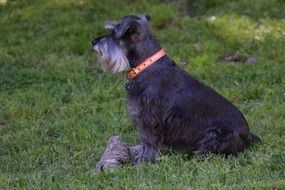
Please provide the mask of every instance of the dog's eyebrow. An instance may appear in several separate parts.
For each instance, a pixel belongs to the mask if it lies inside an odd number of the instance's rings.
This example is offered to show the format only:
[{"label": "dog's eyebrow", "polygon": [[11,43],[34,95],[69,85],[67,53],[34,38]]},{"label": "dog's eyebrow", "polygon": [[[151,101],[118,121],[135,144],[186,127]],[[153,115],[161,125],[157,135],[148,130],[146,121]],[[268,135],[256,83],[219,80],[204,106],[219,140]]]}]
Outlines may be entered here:
[{"label": "dog's eyebrow", "polygon": [[133,18],[139,20],[140,20],[140,16],[134,15],[129,15],[122,18],[124,19],[129,18]]}]

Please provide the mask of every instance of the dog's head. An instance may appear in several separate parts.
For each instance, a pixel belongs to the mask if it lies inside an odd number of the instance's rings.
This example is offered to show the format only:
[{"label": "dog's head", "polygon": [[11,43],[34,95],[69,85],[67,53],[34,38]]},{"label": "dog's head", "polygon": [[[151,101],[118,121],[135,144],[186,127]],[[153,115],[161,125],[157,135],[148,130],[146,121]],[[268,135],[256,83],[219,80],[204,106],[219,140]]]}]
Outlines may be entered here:
[{"label": "dog's head", "polygon": [[128,54],[135,51],[138,44],[144,40],[148,35],[150,33],[148,25],[148,21],[150,20],[150,16],[146,15],[130,15],[132,16],[127,16],[123,18],[121,22],[107,22],[104,27],[112,32],[108,35],[102,36],[94,39],[92,42],[93,49],[98,53],[100,61],[102,66],[105,71],[119,72],[129,70],[129,65]]}]

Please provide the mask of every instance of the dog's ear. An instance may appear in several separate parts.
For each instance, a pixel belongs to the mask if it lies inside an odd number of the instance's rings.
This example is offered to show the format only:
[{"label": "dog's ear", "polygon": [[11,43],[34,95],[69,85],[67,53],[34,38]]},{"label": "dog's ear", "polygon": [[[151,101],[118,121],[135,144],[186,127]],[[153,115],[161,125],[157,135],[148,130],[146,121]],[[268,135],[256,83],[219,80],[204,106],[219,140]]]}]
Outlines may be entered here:
[{"label": "dog's ear", "polygon": [[146,14],[145,17],[148,22],[149,20],[150,22],[151,18],[150,16]]},{"label": "dog's ear", "polygon": [[131,32],[135,31],[136,27],[134,23],[129,20],[127,20],[117,25],[114,29],[115,34],[115,38],[119,39],[120,38],[124,37],[127,32]]},{"label": "dog's ear", "polygon": [[152,19],[151,18],[148,14],[141,14],[143,15],[138,15],[140,19],[148,22]]},{"label": "dog's ear", "polygon": [[123,22],[120,23],[116,25],[114,29],[115,37],[116,39],[122,38],[126,36],[130,38],[133,42],[137,42],[142,39],[143,39],[143,35],[146,33],[147,27],[147,21],[151,20],[150,19],[150,16],[146,15],[141,15],[143,16],[136,16],[130,17],[132,16],[126,17],[124,18]]}]

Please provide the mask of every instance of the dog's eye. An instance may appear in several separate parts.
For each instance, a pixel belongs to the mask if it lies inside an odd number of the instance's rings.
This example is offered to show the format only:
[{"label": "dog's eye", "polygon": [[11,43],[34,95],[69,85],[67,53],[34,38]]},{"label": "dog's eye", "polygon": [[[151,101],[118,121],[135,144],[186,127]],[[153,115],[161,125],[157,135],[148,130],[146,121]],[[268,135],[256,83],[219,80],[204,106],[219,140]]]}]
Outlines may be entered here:
[{"label": "dog's eye", "polygon": [[136,31],[132,28],[129,28],[127,31],[128,34],[132,34]]}]

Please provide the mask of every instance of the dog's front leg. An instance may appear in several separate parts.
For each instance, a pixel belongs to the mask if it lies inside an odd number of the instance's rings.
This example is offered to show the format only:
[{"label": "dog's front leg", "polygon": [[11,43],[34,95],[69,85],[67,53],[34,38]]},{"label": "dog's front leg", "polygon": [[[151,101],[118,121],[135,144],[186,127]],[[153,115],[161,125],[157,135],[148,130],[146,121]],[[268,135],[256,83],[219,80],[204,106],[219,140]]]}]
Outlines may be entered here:
[{"label": "dog's front leg", "polygon": [[142,162],[146,162],[155,163],[156,159],[156,158],[159,154],[159,147],[161,143],[160,138],[153,136],[148,135],[146,136],[142,135],[141,138],[140,145],[136,146],[138,151],[137,150],[137,154],[135,156],[135,164],[138,165],[142,163]]}]

